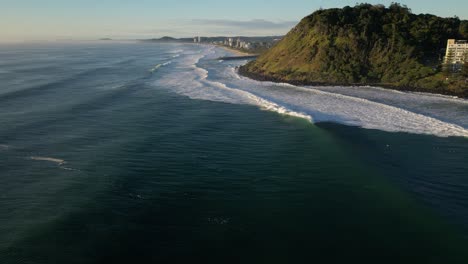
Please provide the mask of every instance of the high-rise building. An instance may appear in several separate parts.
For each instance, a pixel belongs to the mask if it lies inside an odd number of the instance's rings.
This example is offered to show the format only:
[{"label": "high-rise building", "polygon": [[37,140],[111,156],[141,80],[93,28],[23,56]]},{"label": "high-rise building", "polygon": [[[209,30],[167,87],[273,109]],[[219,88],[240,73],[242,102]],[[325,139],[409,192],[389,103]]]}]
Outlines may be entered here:
[{"label": "high-rise building", "polygon": [[468,44],[467,40],[462,40],[448,39],[447,43],[446,54],[444,59],[444,63],[452,66],[452,69],[456,70],[461,69],[463,64],[468,60]]}]

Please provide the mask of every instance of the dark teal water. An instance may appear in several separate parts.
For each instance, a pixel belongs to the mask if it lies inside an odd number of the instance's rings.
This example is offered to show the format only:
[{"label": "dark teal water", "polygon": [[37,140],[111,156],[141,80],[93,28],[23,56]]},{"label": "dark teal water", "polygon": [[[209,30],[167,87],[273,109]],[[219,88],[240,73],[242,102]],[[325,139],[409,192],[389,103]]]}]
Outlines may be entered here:
[{"label": "dark teal water", "polygon": [[[231,94],[203,91],[209,84],[195,78],[197,70],[189,61],[207,48],[191,45],[87,44],[2,46],[0,53],[0,263],[356,263],[468,263],[468,139],[463,137],[440,137],[430,130],[424,134],[394,132],[343,125],[339,122],[320,122],[313,124],[302,118],[265,111]],[[208,57],[196,62],[215,78],[222,78],[223,63],[210,67],[215,62]],[[468,127],[462,116],[464,101],[460,109],[444,119],[463,128]],[[439,107],[449,99],[440,98]]]}]

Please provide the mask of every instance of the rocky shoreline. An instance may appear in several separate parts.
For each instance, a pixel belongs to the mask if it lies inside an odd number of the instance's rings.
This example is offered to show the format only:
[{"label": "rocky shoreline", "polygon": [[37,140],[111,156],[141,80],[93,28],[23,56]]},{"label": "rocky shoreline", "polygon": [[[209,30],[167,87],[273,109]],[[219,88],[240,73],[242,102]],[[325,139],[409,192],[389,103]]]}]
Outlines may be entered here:
[{"label": "rocky shoreline", "polygon": [[373,86],[388,89],[400,91],[411,92],[418,92],[427,93],[450,96],[454,96],[465,99],[468,99],[468,89],[461,93],[453,92],[449,90],[444,89],[436,90],[426,89],[418,87],[402,86],[398,86],[386,84],[378,83],[368,83],[364,84],[360,83],[352,84],[348,83],[328,82],[314,82],[298,80],[285,80],[281,78],[270,76],[263,74],[256,73],[248,71],[244,66],[240,66],[237,70],[240,75],[254,80],[261,81],[266,81],[278,83],[287,83],[292,85],[301,86],[350,86]]}]

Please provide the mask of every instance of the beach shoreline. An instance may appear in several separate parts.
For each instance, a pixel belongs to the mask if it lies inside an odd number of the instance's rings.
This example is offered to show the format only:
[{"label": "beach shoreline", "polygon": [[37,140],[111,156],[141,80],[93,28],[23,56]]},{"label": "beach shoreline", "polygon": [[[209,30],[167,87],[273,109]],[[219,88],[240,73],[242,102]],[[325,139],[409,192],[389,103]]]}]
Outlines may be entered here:
[{"label": "beach shoreline", "polygon": [[229,47],[226,46],[213,44],[213,45],[221,48],[225,50],[233,53],[238,56],[254,56],[259,55],[259,54],[242,51]]}]

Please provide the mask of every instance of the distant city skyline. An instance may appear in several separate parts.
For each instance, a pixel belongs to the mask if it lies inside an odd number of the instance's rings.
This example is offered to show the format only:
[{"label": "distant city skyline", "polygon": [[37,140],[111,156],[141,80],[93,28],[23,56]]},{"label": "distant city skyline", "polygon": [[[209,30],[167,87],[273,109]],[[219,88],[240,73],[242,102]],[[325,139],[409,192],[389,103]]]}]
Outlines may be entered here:
[{"label": "distant city skyline", "polygon": [[[241,35],[252,36],[281,35],[286,33],[304,17],[321,8],[343,7],[347,5],[354,6],[357,1],[268,0],[242,0],[223,2],[211,0],[181,0],[177,1],[139,0],[128,1],[124,0],[105,0],[99,1],[83,0],[79,1],[57,0],[0,0],[1,7],[0,14],[2,25],[0,29],[0,42],[18,42],[57,40],[90,40],[100,38],[129,39],[150,38],[166,36],[180,37],[225,35],[226,36]],[[456,0],[432,1],[407,0],[398,2],[407,6],[412,9],[413,13],[429,13],[444,17],[458,16],[462,19],[468,19],[468,2]],[[395,1],[364,1],[373,4],[383,4],[387,6]]]}]

